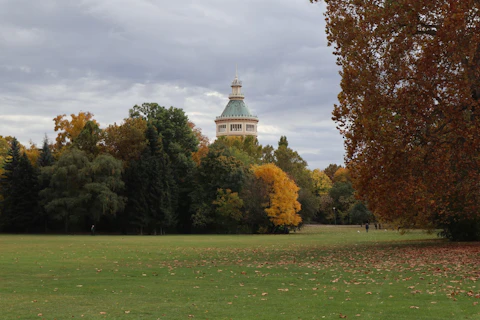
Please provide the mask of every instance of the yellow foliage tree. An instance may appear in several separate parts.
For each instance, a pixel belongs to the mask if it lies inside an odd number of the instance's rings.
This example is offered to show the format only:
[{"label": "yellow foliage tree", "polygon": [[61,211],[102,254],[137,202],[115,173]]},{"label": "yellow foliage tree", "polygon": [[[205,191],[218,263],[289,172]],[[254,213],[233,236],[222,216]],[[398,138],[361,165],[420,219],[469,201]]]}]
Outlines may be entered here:
[{"label": "yellow foliage tree", "polygon": [[302,207],[298,201],[298,188],[294,181],[289,178],[285,172],[275,165],[271,163],[260,166],[254,166],[253,169],[254,174],[257,179],[261,179],[267,187],[268,191],[268,198],[269,202],[264,204],[266,213],[272,223],[276,226],[298,226],[302,220],[298,213]]},{"label": "yellow foliage tree", "polygon": [[324,195],[328,194],[329,191],[332,187],[332,182],[328,176],[325,172],[318,169],[313,169],[315,170],[311,171],[311,176],[314,182],[314,186],[315,192],[317,196]]},{"label": "yellow foliage tree", "polygon": [[57,150],[61,150],[65,146],[71,144],[76,137],[80,134],[85,125],[88,121],[92,121],[98,124],[93,118],[93,114],[89,112],[79,112],[79,115],[71,114],[71,120],[65,119],[66,115],[59,115],[53,119],[55,124],[54,130],[59,132],[56,138],[56,146]]}]

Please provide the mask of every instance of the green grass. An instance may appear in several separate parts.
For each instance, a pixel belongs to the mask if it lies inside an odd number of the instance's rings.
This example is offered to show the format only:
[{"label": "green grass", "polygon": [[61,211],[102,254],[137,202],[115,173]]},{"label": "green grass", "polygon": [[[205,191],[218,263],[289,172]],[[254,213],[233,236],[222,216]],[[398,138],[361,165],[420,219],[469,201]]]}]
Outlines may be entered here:
[{"label": "green grass", "polygon": [[0,235],[0,319],[338,319],[345,316],[355,319],[480,319],[480,243],[450,243],[419,231],[401,235],[394,231],[372,230],[367,234],[364,229],[352,227],[307,227],[300,232],[287,235],[190,235],[154,236],[56,236]]}]

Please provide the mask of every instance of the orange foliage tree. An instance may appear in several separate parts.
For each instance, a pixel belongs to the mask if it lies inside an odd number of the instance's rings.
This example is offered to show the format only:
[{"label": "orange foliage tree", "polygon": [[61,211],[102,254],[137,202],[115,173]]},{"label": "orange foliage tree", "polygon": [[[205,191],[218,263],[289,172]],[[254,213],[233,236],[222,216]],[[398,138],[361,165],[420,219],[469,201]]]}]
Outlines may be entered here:
[{"label": "orange foliage tree", "polygon": [[376,1],[328,0],[326,18],[329,44],[334,44],[338,64],[342,67],[341,91],[338,105],[334,107],[333,117],[345,139],[347,163],[358,195],[367,202],[376,215],[385,220],[404,225],[415,225],[431,227],[442,226],[451,238],[464,239],[480,238],[480,229],[470,228],[480,224],[480,112],[480,24],[478,20],[480,0],[380,0]]},{"label": "orange foliage tree", "polygon": [[302,221],[301,216],[297,214],[301,208],[300,203],[297,201],[298,197],[298,188],[294,181],[289,178],[286,173],[274,164],[269,163],[261,166],[254,166],[253,170],[255,177],[262,180],[268,188],[268,203],[264,203],[265,211],[274,226],[298,226]]},{"label": "orange foliage tree", "polygon": [[197,166],[200,165],[201,159],[205,157],[208,153],[209,149],[209,140],[207,136],[203,135],[201,129],[197,127],[196,126],[193,122],[189,121],[188,120],[188,125],[192,130],[194,134],[198,140],[198,150],[193,152],[192,153],[192,158],[197,165]]},{"label": "orange foliage tree", "polygon": [[79,115],[71,114],[71,120],[67,119],[65,114],[63,115],[59,115],[53,119],[55,124],[54,130],[59,132],[56,138],[56,149],[61,150],[65,145],[70,145],[73,141],[81,132],[85,125],[88,121],[92,121],[98,124],[93,118],[93,114],[89,112],[79,112]]}]

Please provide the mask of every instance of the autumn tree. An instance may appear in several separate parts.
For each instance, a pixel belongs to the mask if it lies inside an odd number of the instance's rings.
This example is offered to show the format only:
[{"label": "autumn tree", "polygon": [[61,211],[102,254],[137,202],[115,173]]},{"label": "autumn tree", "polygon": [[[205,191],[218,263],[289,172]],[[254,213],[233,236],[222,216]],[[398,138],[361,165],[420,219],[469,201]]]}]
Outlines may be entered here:
[{"label": "autumn tree", "polygon": [[200,163],[202,158],[205,157],[208,152],[208,148],[210,143],[208,137],[204,135],[203,134],[200,128],[196,127],[196,126],[193,122],[189,121],[188,124],[189,126],[192,130],[196,137],[198,141],[197,151],[192,152],[192,158],[197,165],[197,167]]},{"label": "autumn tree", "polygon": [[147,144],[147,140],[145,134],[147,127],[147,121],[142,118],[126,118],[122,123],[118,125],[115,122],[113,125],[109,125],[104,131],[103,138],[103,150],[116,158],[122,160],[127,167],[131,160],[138,160],[142,154]]},{"label": "autumn tree", "polygon": [[332,182],[325,172],[318,169],[315,169],[309,173],[311,173],[311,177],[313,181],[313,192],[317,199],[317,211],[315,216],[315,220],[322,222],[326,222],[327,218],[330,214],[333,206],[333,201],[330,196],[329,192],[332,187]]},{"label": "autumn tree", "polygon": [[326,175],[333,181],[334,175],[337,170],[342,167],[343,166],[341,166],[337,164],[330,164],[323,170]]},{"label": "autumn tree", "polygon": [[338,63],[341,68],[341,91],[338,105],[334,107],[333,117],[345,139],[347,161],[356,191],[361,198],[367,201],[370,209],[385,221],[395,221],[405,226],[444,227],[448,237],[455,239],[480,239],[480,183],[480,105],[480,24],[478,20],[479,0],[451,1],[410,0],[384,1],[328,0],[326,14],[328,42],[334,45]]},{"label": "autumn tree", "polygon": [[58,152],[64,147],[72,144],[74,139],[77,138],[84,128],[86,123],[89,121],[97,122],[93,118],[93,114],[89,112],[79,112],[78,115],[72,114],[70,115],[71,119],[66,118],[66,115],[59,115],[53,119],[55,124],[54,130],[59,133],[57,134],[55,147]]},{"label": "autumn tree", "polygon": [[298,213],[301,208],[301,204],[297,201],[299,188],[296,186],[295,182],[288,177],[287,174],[274,164],[267,164],[253,167],[254,174],[257,179],[261,179],[265,184],[267,188],[268,198],[268,202],[263,204],[264,209],[268,216],[272,224],[276,227],[281,226],[296,227],[301,223],[302,219]]},{"label": "autumn tree", "polygon": [[289,147],[289,144],[286,136],[281,136],[278,143],[278,147],[274,152],[274,164],[286,173],[294,180],[295,184],[299,187],[298,196],[298,200],[301,204],[301,211],[299,212],[304,222],[310,221],[317,213],[319,202],[319,200],[315,193],[315,188],[311,173],[307,166],[308,166],[307,162],[295,151]]}]

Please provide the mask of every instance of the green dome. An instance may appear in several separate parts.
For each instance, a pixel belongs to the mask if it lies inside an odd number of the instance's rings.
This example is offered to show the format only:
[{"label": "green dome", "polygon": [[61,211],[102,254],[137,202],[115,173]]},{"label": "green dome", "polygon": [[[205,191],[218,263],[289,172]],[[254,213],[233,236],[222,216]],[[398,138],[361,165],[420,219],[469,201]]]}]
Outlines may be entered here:
[{"label": "green dome", "polygon": [[247,117],[256,118],[258,117],[252,115],[250,111],[246,105],[243,100],[230,100],[219,118],[234,117]]}]

